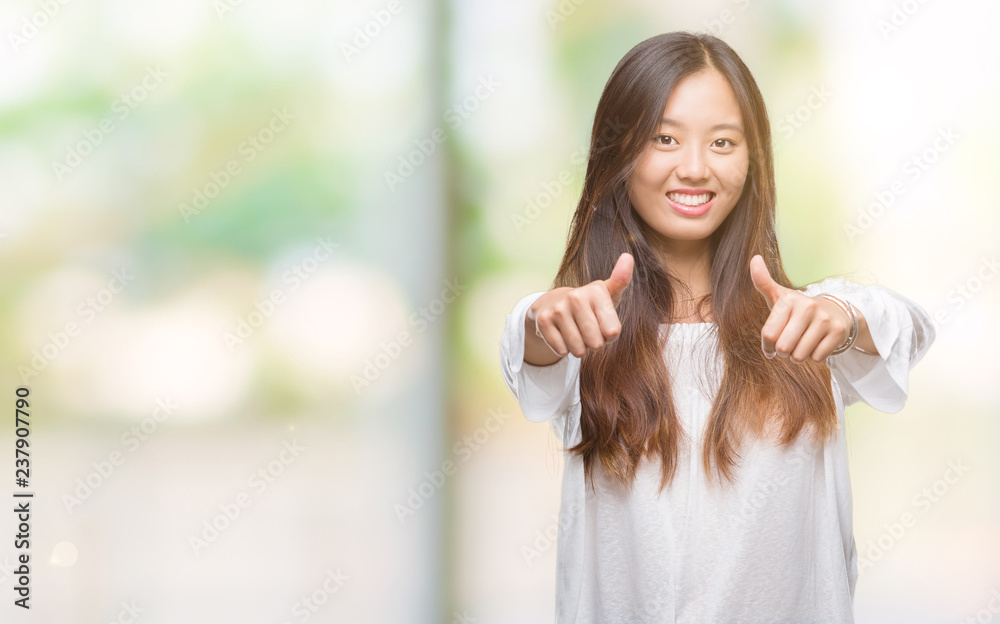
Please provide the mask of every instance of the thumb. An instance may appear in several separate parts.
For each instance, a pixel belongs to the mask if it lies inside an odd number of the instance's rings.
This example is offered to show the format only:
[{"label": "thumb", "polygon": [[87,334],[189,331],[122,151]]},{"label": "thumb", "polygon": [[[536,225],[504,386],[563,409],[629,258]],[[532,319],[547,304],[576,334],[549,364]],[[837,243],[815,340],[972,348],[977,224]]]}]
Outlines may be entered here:
[{"label": "thumb", "polygon": [[622,297],[623,292],[630,282],[632,277],[634,265],[634,260],[630,253],[622,253],[619,258],[615,266],[609,279],[605,280],[605,284],[611,296],[613,304],[617,307]]},{"label": "thumb", "polygon": [[755,254],[750,261],[750,269],[751,277],[755,287],[764,297],[767,302],[768,308],[772,309],[774,304],[778,301],[784,289],[785,288],[773,280],[770,274],[765,262],[760,254]]}]

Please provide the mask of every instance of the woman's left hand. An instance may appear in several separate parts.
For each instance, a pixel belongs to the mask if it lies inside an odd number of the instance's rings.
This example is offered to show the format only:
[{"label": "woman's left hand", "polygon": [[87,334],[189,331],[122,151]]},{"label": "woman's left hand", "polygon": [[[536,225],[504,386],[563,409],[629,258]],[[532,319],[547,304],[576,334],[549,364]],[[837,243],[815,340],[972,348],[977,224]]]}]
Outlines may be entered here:
[{"label": "woman's left hand", "polygon": [[764,297],[771,312],[761,331],[761,346],[766,357],[773,358],[776,352],[780,357],[790,357],[793,362],[802,363],[808,358],[818,362],[824,361],[835,349],[846,341],[851,331],[851,320],[841,307],[822,296],[811,297],[799,291],[782,286],[773,280],[762,257],[758,253],[750,261],[751,277],[755,287]]}]

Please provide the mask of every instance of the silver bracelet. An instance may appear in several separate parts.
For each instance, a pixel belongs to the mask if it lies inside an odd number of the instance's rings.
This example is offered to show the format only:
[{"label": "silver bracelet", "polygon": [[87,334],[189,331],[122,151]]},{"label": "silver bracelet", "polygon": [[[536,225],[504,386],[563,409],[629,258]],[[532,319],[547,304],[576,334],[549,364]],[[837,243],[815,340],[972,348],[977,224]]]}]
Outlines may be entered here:
[{"label": "silver bracelet", "polygon": [[830,355],[836,355],[844,352],[851,348],[856,340],[859,328],[857,318],[853,304],[844,301],[830,294],[822,294],[821,296],[832,301],[842,308],[847,313],[851,320],[851,330],[849,335],[845,342],[834,350]]}]

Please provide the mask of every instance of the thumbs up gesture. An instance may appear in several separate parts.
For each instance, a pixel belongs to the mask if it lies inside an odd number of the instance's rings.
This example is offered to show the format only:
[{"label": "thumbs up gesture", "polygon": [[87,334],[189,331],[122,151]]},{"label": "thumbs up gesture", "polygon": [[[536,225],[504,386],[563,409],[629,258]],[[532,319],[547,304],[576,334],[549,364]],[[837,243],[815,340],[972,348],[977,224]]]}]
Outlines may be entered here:
[{"label": "thumbs up gesture", "polygon": [[811,297],[799,291],[782,286],[773,280],[762,257],[758,253],[750,261],[751,278],[757,291],[766,299],[770,314],[761,331],[763,353],[769,358],[773,358],[776,352],[780,357],[791,357],[792,362],[803,363],[807,357],[817,362],[823,361],[850,336],[851,321],[847,314],[836,304],[823,297]]},{"label": "thumbs up gesture", "polygon": [[597,280],[578,288],[563,287],[554,289],[539,297],[527,311],[525,322],[526,329],[525,362],[536,365],[545,365],[553,363],[569,353],[583,358],[588,349],[597,350],[614,341],[621,332],[621,323],[616,310],[633,275],[634,258],[629,253],[622,253],[608,279]]}]

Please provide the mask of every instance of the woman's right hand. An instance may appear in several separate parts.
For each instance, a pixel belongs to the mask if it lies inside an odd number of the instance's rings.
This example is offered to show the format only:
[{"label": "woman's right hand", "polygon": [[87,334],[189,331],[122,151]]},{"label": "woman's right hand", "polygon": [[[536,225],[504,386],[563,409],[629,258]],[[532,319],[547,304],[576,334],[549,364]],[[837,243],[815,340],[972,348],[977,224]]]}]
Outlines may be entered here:
[{"label": "woman's right hand", "polygon": [[621,331],[621,324],[616,310],[625,289],[631,281],[635,259],[628,253],[621,253],[609,279],[594,281],[578,288],[564,287],[556,288],[540,296],[528,309],[525,320],[525,350],[524,361],[531,365],[543,366],[557,362],[568,353],[583,357],[588,349],[596,350],[615,340]]}]

